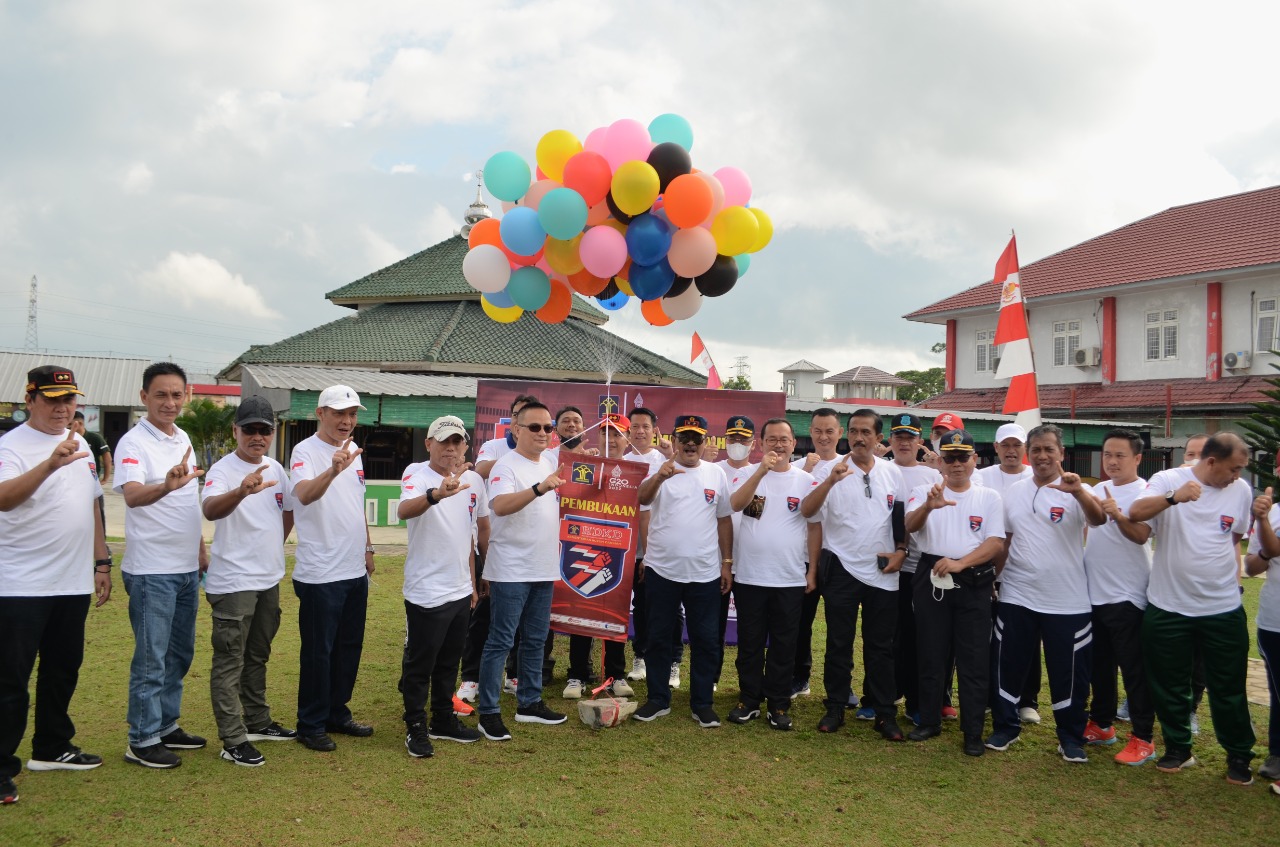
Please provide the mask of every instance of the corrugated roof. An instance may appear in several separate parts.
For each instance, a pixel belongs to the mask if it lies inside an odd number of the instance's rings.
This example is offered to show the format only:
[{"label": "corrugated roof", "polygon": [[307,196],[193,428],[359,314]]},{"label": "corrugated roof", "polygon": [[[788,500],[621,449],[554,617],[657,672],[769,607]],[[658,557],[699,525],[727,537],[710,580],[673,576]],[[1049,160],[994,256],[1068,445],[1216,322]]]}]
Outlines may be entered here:
[{"label": "corrugated roof", "polygon": [[[1253,403],[1267,401],[1263,392],[1272,388],[1265,376],[1229,377],[1214,381],[1196,378],[1127,381],[1104,385],[1097,383],[1069,385],[1041,385],[1038,390],[1042,410],[1068,411],[1074,406],[1075,410],[1152,411],[1163,413],[1171,397],[1173,409],[1205,408],[1210,409],[1250,409]],[[1000,410],[1008,388],[1001,386],[987,389],[958,389],[938,395],[926,401],[928,408],[964,412],[974,410]]]},{"label": "corrugated roof", "polygon": [[21,403],[25,401],[26,374],[32,369],[44,365],[59,365],[71,369],[76,377],[78,386],[85,394],[81,404],[104,407],[123,408],[142,407],[139,397],[143,372],[153,361],[149,359],[55,355],[42,353],[0,352],[0,402]]},{"label": "corrugated roof", "polygon": [[826,373],[827,369],[808,360],[802,359],[794,363],[778,370],[781,372],[792,372],[797,371]]},{"label": "corrugated roof", "polygon": [[[1134,283],[1167,279],[1280,263],[1280,185],[1268,188],[1172,208],[1127,225],[1022,267],[1019,276],[1026,299]],[[942,314],[975,307],[994,306],[999,302],[999,289],[988,281],[903,316],[908,319],[926,320]]]},{"label": "corrugated roof", "polygon": [[336,384],[347,385],[360,394],[398,396],[433,396],[475,398],[477,379],[466,377],[388,372],[364,369],[317,367],[296,365],[290,366],[251,364],[244,366],[243,371],[248,374],[263,388],[305,391],[319,391]]},{"label": "corrugated roof", "polygon": [[910,381],[871,366],[859,366],[838,374],[817,381],[822,384],[862,383],[867,384],[879,384],[895,386],[912,385]]},{"label": "corrugated roof", "polygon": [[[964,418],[1001,423],[1012,422],[1015,416],[978,410],[971,410],[961,406],[953,407],[942,405],[933,406],[930,400],[931,407],[884,406],[868,403],[857,408],[868,408],[885,417],[907,412],[921,418],[925,424],[931,423],[934,418],[946,411],[962,412]],[[829,401],[810,401],[787,398],[786,405],[787,412],[811,412],[834,405]],[[1053,423],[1069,423],[1083,425],[1116,426],[1119,422],[1111,420],[1078,419],[1067,421],[1045,417],[1045,421]],[[836,406],[837,410],[842,418],[856,409],[852,406],[846,407]],[[1135,422],[1131,426],[1142,428],[1149,425]]]}]

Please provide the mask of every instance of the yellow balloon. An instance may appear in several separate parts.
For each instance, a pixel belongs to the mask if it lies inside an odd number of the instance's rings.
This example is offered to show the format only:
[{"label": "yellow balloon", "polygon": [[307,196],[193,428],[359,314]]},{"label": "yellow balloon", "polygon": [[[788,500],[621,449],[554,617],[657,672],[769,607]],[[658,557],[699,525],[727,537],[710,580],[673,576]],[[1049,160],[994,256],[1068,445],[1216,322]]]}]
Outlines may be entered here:
[{"label": "yellow balloon", "polygon": [[660,189],[660,181],[657,171],[645,161],[633,160],[621,164],[614,173],[611,185],[613,199],[618,208],[627,215],[638,215],[649,210],[658,197]]},{"label": "yellow balloon", "polygon": [[577,273],[583,269],[584,265],[579,255],[579,245],[583,234],[579,234],[570,240],[565,241],[548,237],[546,241],[544,256],[549,266],[555,271],[566,276]]},{"label": "yellow balloon", "polygon": [[495,306],[486,299],[482,297],[481,304],[484,311],[490,318],[499,323],[512,323],[519,319],[523,313],[523,309],[518,306],[503,308]]},{"label": "yellow balloon", "polygon": [[729,256],[747,252],[755,245],[760,233],[760,226],[754,214],[744,206],[734,206],[721,210],[712,221],[711,231],[719,254]]},{"label": "yellow balloon", "polygon": [[634,293],[629,283],[629,280],[615,276],[613,280],[619,289],[621,291],[629,296],[634,296]]},{"label": "yellow balloon", "polygon": [[773,225],[769,216],[762,210],[752,206],[749,210],[756,218],[759,226],[759,234],[754,245],[747,251],[751,253],[758,252],[770,243],[773,232]]},{"label": "yellow balloon", "polygon": [[583,150],[582,144],[573,134],[566,130],[552,130],[544,135],[537,144],[535,158],[538,166],[547,177],[559,183],[563,182],[565,164],[570,158]]}]

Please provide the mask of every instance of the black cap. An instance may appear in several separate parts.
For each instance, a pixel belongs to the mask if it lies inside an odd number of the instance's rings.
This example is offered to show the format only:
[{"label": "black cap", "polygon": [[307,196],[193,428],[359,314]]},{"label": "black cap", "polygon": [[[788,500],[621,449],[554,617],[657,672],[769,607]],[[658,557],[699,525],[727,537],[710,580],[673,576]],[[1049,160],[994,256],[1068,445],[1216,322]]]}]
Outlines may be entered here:
[{"label": "black cap", "polygon": [[739,435],[753,438],[755,427],[753,422],[749,417],[743,416],[735,416],[726,421],[725,435]]},{"label": "black cap", "polygon": [[973,438],[964,429],[955,429],[945,434],[940,440],[939,449],[941,453],[962,451],[972,453],[975,447]]},{"label": "black cap", "polygon": [[271,404],[264,397],[253,395],[242,399],[236,413],[235,421],[236,425],[241,426],[248,424],[265,424],[275,427],[275,415]]},{"label": "black cap", "polygon": [[677,417],[673,433],[678,434],[682,432],[691,431],[706,435],[708,431],[708,423],[705,417],[697,415],[682,415]]},{"label": "black cap", "polygon": [[83,392],[78,389],[74,374],[69,368],[53,365],[46,365],[35,368],[28,372],[26,388],[27,393],[39,393],[50,398],[60,397],[69,394],[75,394],[83,396]]},{"label": "black cap", "polygon": [[922,422],[920,418],[912,414],[906,413],[894,415],[892,421],[890,428],[890,433],[908,432],[914,435],[921,435],[922,431]]}]

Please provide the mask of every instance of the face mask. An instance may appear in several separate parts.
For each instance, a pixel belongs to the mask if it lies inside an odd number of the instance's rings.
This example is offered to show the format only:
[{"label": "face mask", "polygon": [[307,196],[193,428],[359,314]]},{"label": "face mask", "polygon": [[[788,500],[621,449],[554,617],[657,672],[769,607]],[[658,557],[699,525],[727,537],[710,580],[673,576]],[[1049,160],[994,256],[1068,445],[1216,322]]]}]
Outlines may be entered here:
[{"label": "face mask", "polygon": [[933,594],[935,601],[942,602],[946,591],[955,588],[955,584],[951,574],[946,574],[940,577],[931,572],[930,575],[930,580],[933,586]]},{"label": "face mask", "polygon": [[746,444],[733,443],[726,446],[726,451],[731,460],[738,461],[743,461],[750,455],[750,446]]},{"label": "face mask", "polygon": [[576,448],[582,443],[582,436],[576,436],[562,440],[562,446],[571,450]]},{"label": "face mask", "polygon": [[506,435],[506,442],[509,448],[514,449],[516,446],[516,440],[513,431],[509,429]]}]

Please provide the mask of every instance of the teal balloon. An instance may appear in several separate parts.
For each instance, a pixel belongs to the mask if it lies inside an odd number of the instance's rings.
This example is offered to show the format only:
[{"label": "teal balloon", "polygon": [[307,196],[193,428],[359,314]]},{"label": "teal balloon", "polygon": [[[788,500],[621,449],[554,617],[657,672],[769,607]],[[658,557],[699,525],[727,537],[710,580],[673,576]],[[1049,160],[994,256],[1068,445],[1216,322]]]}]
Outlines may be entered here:
[{"label": "teal balloon", "polygon": [[527,311],[535,311],[543,307],[549,299],[551,291],[550,281],[546,273],[536,267],[521,267],[513,272],[506,290],[513,304],[519,306]]},{"label": "teal balloon", "polygon": [[515,305],[505,288],[501,291],[482,294],[482,298],[489,302],[492,305],[499,308],[509,308]]},{"label": "teal balloon", "polygon": [[648,128],[651,139],[655,145],[667,142],[671,142],[679,145],[687,151],[691,150],[693,142],[693,132],[691,126],[687,120],[677,114],[667,113],[658,116],[651,121]]},{"label": "teal balloon", "polygon": [[483,170],[483,180],[490,193],[500,201],[515,202],[526,193],[531,183],[531,171],[526,161],[515,152],[505,151],[494,154],[486,163]]},{"label": "teal balloon", "polygon": [[582,232],[587,223],[588,209],[586,202],[578,192],[569,188],[556,188],[544,195],[537,210],[538,219],[546,233],[552,237],[564,241],[571,240]]},{"label": "teal balloon", "polygon": [[738,276],[740,278],[746,274],[751,264],[751,259],[750,254],[744,253],[734,256],[735,260],[738,266]]}]

